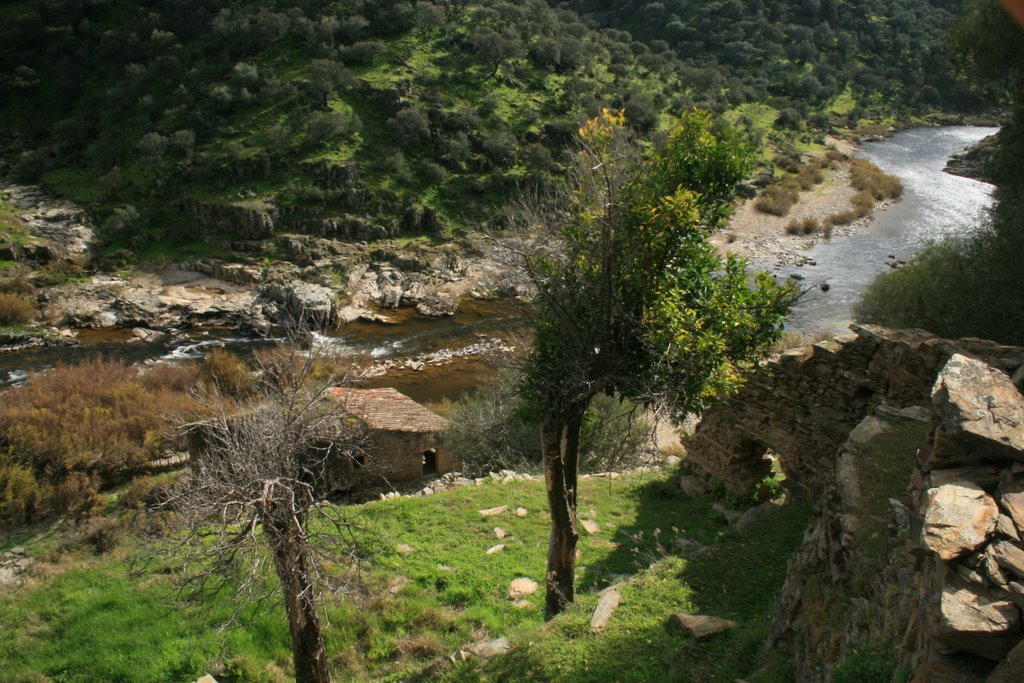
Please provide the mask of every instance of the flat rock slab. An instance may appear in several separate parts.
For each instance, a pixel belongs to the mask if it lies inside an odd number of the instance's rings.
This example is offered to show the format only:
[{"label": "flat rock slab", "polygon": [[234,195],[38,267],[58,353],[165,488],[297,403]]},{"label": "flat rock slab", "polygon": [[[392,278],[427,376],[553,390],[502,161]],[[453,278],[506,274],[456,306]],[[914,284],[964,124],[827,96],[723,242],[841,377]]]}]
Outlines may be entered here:
[{"label": "flat rock slab", "polygon": [[500,638],[472,645],[467,648],[471,653],[486,660],[506,653],[511,649],[511,645],[506,637]]},{"label": "flat rock slab", "polygon": [[990,546],[995,560],[1000,566],[1012,572],[1020,577],[1024,577],[1024,550],[1022,550],[1012,543],[1005,541],[1001,541]]},{"label": "flat rock slab", "polygon": [[937,554],[942,560],[949,561],[980,546],[995,529],[999,512],[994,499],[978,486],[970,482],[964,481],[956,484],[948,484],[928,490],[928,497],[922,533],[923,544]]},{"label": "flat rock slab", "polygon": [[503,552],[505,548],[505,544],[498,544],[489,548],[485,553],[485,555],[491,555]]},{"label": "flat rock slab", "polygon": [[508,591],[508,595],[510,599],[515,600],[521,597],[536,594],[538,587],[537,582],[527,577],[520,577],[513,580],[510,584]]},{"label": "flat rock slab", "polygon": [[977,446],[987,445],[986,454],[990,456],[1002,455],[1010,459],[1020,460],[1024,451],[1024,400],[1009,377],[977,360],[955,353],[940,373],[932,391],[932,404],[942,419],[945,433],[951,436],[968,439]]},{"label": "flat rock slab", "polygon": [[953,650],[970,652],[995,661],[1000,661],[1020,639],[1019,634],[1015,633],[1020,624],[1020,612],[1012,601],[973,585],[963,585],[947,584],[943,589],[939,602],[938,627],[936,631],[937,640]]},{"label": "flat rock slab", "polygon": [[509,532],[501,527],[494,527],[493,531],[495,536],[500,540],[510,536]]},{"label": "flat rock slab", "polygon": [[678,624],[694,638],[701,639],[736,627],[738,623],[718,617],[705,615],[694,615],[676,612],[672,615],[671,620]]},{"label": "flat rock slab", "polygon": [[589,535],[593,535],[598,533],[601,528],[599,524],[595,521],[590,519],[584,519],[579,522],[583,528]]},{"label": "flat rock slab", "polygon": [[479,510],[479,515],[486,517],[499,515],[505,513],[508,509],[508,505],[503,505],[497,507]]},{"label": "flat rock slab", "polygon": [[1013,485],[1010,489],[1003,491],[1000,496],[999,502],[1001,506],[1007,513],[1018,528],[1024,529],[1024,489],[1019,485]]},{"label": "flat rock slab", "polygon": [[407,544],[402,543],[395,546],[396,551],[404,555],[407,555],[415,552],[415,548]]},{"label": "flat rock slab", "polygon": [[601,597],[590,622],[590,630],[594,632],[600,632],[606,627],[615,610],[619,605],[621,601],[621,593],[616,590],[607,590],[602,592]]}]

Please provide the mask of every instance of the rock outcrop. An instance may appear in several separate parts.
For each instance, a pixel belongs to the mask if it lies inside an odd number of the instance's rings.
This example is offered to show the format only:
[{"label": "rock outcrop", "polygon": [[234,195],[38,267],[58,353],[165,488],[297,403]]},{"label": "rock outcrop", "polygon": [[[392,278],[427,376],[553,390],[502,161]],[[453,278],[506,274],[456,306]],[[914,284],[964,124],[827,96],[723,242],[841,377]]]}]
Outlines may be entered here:
[{"label": "rock outcrop", "polygon": [[855,333],[785,353],[759,370],[737,394],[705,415],[693,436],[687,439],[688,463],[696,475],[721,480],[729,491],[748,496],[770,471],[769,450],[777,455],[791,493],[799,497],[820,494],[833,466],[835,453],[858,423],[884,403],[906,408],[927,407],[935,376],[954,353],[981,359],[1012,376],[1024,363],[1024,350],[975,339],[945,340],[919,330],[895,331],[867,325],[852,327]]}]

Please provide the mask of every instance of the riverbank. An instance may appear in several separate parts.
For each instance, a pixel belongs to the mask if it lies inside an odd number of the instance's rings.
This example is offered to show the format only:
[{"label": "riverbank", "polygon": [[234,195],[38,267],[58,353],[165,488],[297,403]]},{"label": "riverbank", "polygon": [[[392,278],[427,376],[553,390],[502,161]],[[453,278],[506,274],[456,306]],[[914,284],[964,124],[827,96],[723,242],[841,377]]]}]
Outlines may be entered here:
[{"label": "riverbank", "polygon": [[[842,225],[830,225],[828,232],[816,232],[812,234],[794,234],[786,229],[792,224],[806,223],[821,226],[826,225],[830,216],[850,211],[858,191],[852,184],[851,162],[847,159],[835,162],[834,167],[825,171],[824,181],[807,190],[800,192],[798,200],[783,217],[759,211],[756,207],[756,198],[749,199],[737,207],[726,228],[712,235],[710,241],[723,253],[730,252],[747,259],[753,269],[777,273],[782,270],[814,265],[814,260],[802,253],[820,242],[853,234],[873,220],[872,213]],[[857,146],[848,140],[829,137],[829,145],[842,155],[853,156]],[[894,200],[883,200],[876,203],[873,210],[883,209]]]}]

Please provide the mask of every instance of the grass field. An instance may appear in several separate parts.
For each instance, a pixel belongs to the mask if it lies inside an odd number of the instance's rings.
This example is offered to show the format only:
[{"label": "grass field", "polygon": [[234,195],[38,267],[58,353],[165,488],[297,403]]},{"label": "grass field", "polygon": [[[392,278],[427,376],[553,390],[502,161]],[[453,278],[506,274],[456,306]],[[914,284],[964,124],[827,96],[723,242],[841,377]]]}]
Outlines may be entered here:
[{"label": "grass field", "polygon": [[[787,680],[778,662],[755,678],[749,675],[764,666],[761,647],[772,602],[783,581],[787,558],[800,540],[808,512],[805,506],[787,505],[746,535],[735,532],[706,500],[687,499],[668,475],[583,480],[580,498],[581,517],[596,520],[601,530],[580,540],[577,606],[549,624],[543,624],[543,596],[538,592],[527,607],[514,607],[506,594],[511,580],[524,575],[542,584],[548,528],[543,482],[488,483],[432,496],[391,500],[350,508],[352,520],[371,531],[380,549],[365,573],[372,594],[359,600],[330,600],[327,645],[336,680],[406,680],[426,673],[446,680],[727,681],[746,675],[750,681]],[[242,610],[242,624],[221,628],[236,607],[228,597],[183,609],[174,605],[173,579],[181,570],[174,558],[141,563],[147,553],[131,532],[116,550],[100,556],[83,545],[69,547],[51,530],[30,530],[4,542],[2,550],[19,543],[41,559],[29,584],[0,597],[0,668],[6,681],[187,681],[210,671],[221,681],[289,681],[290,655],[282,607],[274,600]],[[668,622],[673,610],[712,614],[739,621],[737,630],[702,641],[694,641]],[[599,588],[625,580],[622,604],[603,634],[591,634],[587,628]],[[498,660],[451,665],[448,656],[469,643],[506,635],[515,649]],[[698,558],[684,559],[676,538],[685,536],[711,548]],[[481,516],[479,510],[504,505],[509,511],[492,517]],[[487,556],[486,550],[501,542],[505,550]],[[498,541],[494,526],[512,535]],[[525,518],[514,515],[517,506],[529,510]],[[122,524],[130,527],[132,514],[123,512]]]}]

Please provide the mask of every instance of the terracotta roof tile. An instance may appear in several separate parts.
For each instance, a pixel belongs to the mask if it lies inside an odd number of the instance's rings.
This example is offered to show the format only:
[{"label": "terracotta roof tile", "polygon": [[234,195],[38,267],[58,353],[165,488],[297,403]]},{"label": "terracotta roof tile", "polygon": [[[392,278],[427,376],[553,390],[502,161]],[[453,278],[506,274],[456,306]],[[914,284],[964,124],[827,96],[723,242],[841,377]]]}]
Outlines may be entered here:
[{"label": "terracotta roof tile", "polygon": [[357,389],[345,387],[334,387],[329,390],[333,397],[340,402],[345,412],[359,419],[371,429],[386,431],[415,432],[431,432],[444,431],[448,425],[448,421],[393,388],[367,389]]}]

